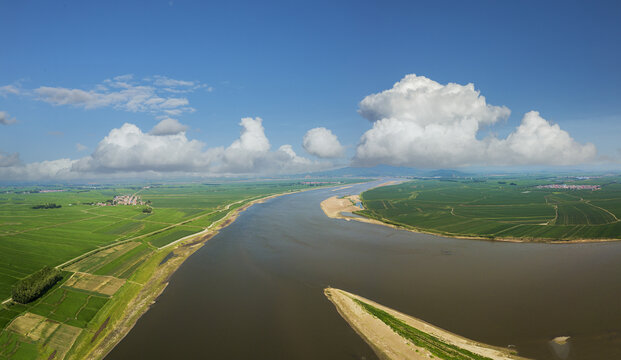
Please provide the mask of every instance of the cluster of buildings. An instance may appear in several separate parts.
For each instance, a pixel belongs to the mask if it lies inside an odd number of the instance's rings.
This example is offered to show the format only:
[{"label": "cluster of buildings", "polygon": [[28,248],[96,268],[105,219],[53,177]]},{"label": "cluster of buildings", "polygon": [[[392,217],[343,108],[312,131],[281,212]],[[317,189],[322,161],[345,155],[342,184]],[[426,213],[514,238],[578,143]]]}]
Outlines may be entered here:
[{"label": "cluster of buildings", "polygon": [[140,197],[141,196],[129,195],[118,195],[113,198],[113,205],[144,205],[144,203]]},{"label": "cluster of buildings", "polygon": [[112,200],[108,200],[105,202],[101,202],[95,204],[98,206],[104,206],[127,205],[144,205],[145,203],[140,196],[132,195],[117,195]]},{"label": "cluster of buildings", "polygon": [[340,184],[343,182],[338,181],[334,182],[322,181],[304,181],[300,183],[303,185],[317,186],[320,185],[336,184]]},{"label": "cluster of buildings", "polygon": [[579,190],[591,190],[593,191],[602,189],[600,185],[578,185],[556,184],[551,184],[549,185],[540,185],[535,188],[540,189],[558,189]]}]

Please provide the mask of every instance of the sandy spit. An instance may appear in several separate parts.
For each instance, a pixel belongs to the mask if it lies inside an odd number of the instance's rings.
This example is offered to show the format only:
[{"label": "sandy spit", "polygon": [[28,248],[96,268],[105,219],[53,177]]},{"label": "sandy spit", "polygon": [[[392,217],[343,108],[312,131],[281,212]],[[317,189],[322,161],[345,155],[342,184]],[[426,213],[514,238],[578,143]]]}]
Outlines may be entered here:
[{"label": "sandy spit", "polygon": [[436,337],[446,343],[452,344],[468,351],[496,360],[510,360],[527,359],[513,354],[509,349],[487,345],[470,340],[437,327],[418,319],[381,305],[367,299],[339,289],[331,288],[326,288],[323,293],[335,306],[340,314],[350,325],[374,350],[380,359],[428,359],[433,355],[424,348],[416,346],[393,331],[390,327],[380,320],[367,312],[352,300],[357,299],[385,311],[396,318],[419,330]]}]

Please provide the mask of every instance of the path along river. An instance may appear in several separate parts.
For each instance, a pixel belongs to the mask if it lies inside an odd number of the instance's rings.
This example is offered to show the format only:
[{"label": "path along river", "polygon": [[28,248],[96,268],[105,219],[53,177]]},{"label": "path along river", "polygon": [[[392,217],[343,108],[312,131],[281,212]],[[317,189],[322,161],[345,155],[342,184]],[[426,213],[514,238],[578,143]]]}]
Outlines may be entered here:
[{"label": "path along river", "polygon": [[[539,359],[621,359],[621,242],[561,245],[495,242],[447,238],[398,230],[382,226],[327,218],[320,208],[320,202],[330,196],[356,194],[379,183],[375,182],[340,190],[322,189],[280,197],[253,206],[188,259],[172,277],[169,286],[123,341],[108,355],[107,359],[375,359],[373,352],[350,328],[323,294],[323,289],[328,286],[344,289],[474,340],[500,346],[515,345],[521,355]],[[557,336],[571,336],[568,345],[560,348],[549,342]]]}]

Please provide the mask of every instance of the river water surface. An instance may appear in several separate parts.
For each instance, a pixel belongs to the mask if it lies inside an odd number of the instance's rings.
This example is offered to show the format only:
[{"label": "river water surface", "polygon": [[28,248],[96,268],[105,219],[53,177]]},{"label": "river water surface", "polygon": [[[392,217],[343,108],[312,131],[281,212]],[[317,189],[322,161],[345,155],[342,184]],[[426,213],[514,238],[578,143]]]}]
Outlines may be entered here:
[{"label": "river water surface", "polygon": [[[253,206],[188,259],[172,277],[169,286],[121,343],[108,355],[110,359],[377,359],[372,351],[344,321],[323,294],[323,288],[331,286],[347,290],[471,339],[499,346],[515,346],[521,355],[541,359],[621,359],[621,242],[561,245],[509,243],[447,238],[398,230],[382,226],[327,218],[320,208],[320,202],[330,196],[355,194],[375,186],[376,182],[341,190],[323,189],[279,197]],[[569,345],[562,347],[551,345],[550,340],[558,336],[570,336]]]}]

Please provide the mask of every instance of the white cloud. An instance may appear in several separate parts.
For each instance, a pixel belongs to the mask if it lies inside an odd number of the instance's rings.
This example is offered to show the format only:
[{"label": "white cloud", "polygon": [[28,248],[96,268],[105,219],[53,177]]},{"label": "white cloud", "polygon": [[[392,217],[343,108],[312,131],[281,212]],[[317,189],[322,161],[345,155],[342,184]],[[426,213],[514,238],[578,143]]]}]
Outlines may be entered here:
[{"label": "white cloud", "polygon": [[[568,132],[562,130],[558,124],[552,124],[540,116],[539,112],[531,111],[524,115],[521,123],[516,130],[503,140],[493,140],[489,148],[493,163],[527,165],[531,164],[544,165],[548,164],[561,165],[570,165],[584,163],[594,158],[596,154],[596,148],[592,143],[582,144],[575,141]],[[498,154],[505,158],[498,158]]]},{"label": "white cloud", "polygon": [[296,154],[291,145],[287,144],[281,146],[275,151],[270,151],[271,145],[268,139],[265,135],[262,123],[262,118],[243,118],[240,123],[242,130],[239,139],[235,140],[228,148],[222,149],[219,158],[218,164],[213,168],[215,172],[233,174],[258,174],[291,173],[324,169],[332,164],[312,161]]},{"label": "white cloud", "polygon": [[541,118],[537,112],[530,112],[525,115],[520,126],[504,140],[492,136],[482,139],[477,138],[481,126],[493,124],[511,114],[507,107],[489,105],[472,84],[462,85],[451,83],[443,85],[421,76],[408,75],[390,89],[364,98],[360,104],[360,114],[373,122],[373,127],[364,133],[357,148],[354,163],[360,165],[387,164],[399,166],[428,167],[446,167],[472,165],[530,165],[539,164],[562,165],[579,164],[594,158],[596,151],[594,145],[577,143],[567,132]]},{"label": "white cloud", "polygon": [[88,147],[80,143],[76,143],[76,149],[79,153],[80,152],[84,151],[88,149]]},{"label": "white cloud", "polygon": [[9,153],[4,153],[0,151],[0,167],[7,167],[16,165],[20,163],[19,155],[18,153],[14,153],[8,154]]},{"label": "white cloud", "polygon": [[65,105],[90,109],[105,107],[112,107],[116,109],[132,112],[150,112],[156,114],[165,114],[171,116],[178,116],[183,113],[194,112],[194,108],[188,106],[189,102],[188,98],[175,96],[170,93],[189,93],[208,85],[193,81],[177,80],[162,76],[156,76],[135,81],[133,75],[127,74],[104,80],[103,83],[95,85],[92,89],[87,89],[41,86],[33,91],[39,100],[58,106]]},{"label": "white cloud", "polygon": [[377,94],[373,94],[366,97],[361,101],[359,113],[370,121],[375,121],[387,118],[396,118],[423,126],[434,124],[451,124],[464,119],[472,119],[481,124],[490,124],[495,122],[499,119],[506,118],[510,115],[510,110],[503,106],[493,106],[486,103],[485,97],[481,96],[479,91],[475,90],[473,84],[461,85],[453,83],[442,85],[425,77],[411,74],[406,76],[400,81],[394,84],[392,88]]},{"label": "white cloud", "polygon": [[165,87],[191,87],[195,86],[195,82],[191,81],[177,80],[169,78],[165,76],[163,76],[157,75],[153,77],[154,79],[154,84]]},{"label": "white cloud", "polygon": [[199,171],[210,163],[209,154],[201,152],[204,145],[201,141],[187,139],[184,133],[172,135],[161,136],[144,133],[135,125],[126,123],[120,128],[111,130],[109,134],[100,142],[94,152],[89,156],[81,159],[71,166],[74,171],[108,173],[124,171],[132,172],[155,171],[167,172],[174,171]]},{"label": "white cloud", "polygon": [[220,167],[223,172],[242,173],[253,172],[256,166],[257,160],[263,158],[270,148],[270,143],[265,135],[262,123],[262,118],[242,118],[240,123],[242,130],[239,139],[235,140],[222,154],[222,163]]},{"label": "white cloud", "polygon": [[0,111],[0,124],[5,125],[10,125],[15,123],[18,121],[14,118],[11,118],[9,114],[8,113],[4,111]]},{"label": "white cloud", "polygon": [[330,130],[323,127],[320,127],[309,130],[303,137],[303,147],[308,153],[321,158],[336,158],[344,156],[344,148],[339,141],[336,135],[333,134]]},{"label": "white cloud", "polygon": [[[159,177],[169,175],[225,175],[242,174],[246,175],[296,173],[324,169],[333,165],[331,163],[314,161],[297,155],[290,145],[282,145],[275,151],[270,150],[271,145],[267,138],[260,118],[244,118],[241,122],[242,130],[240,136],[227,147],[205,148],[205,144],[197,140],[188,139],[184,130],[173,134],[161,134],[145,133],[135,125],[126,123],[119,128],[111,130],[108,135],[101,140],[92,154],[76,160],[66,159],[20,164],[16,155],[2,155],[0,163],[5,164],[0,170],[0,180],[32,180],[89,178],[116,177]],[[1,160],[10,157],[18,160]],[[83,149],[77,144],[77,150]]]},{"label": "white cloud", "polygon": [[0,179],[5,180],[25,180],[29,181],[38,180],[46,180],[69,179],[79,177],[79,174],[72,171],[72,166],[77,160],[65,159],[57,159],[59,160],[37,162],[20,165],[16,165],[4,167],[0,167]]},{"label": "white cloud", "polygon": [[181,124],[178,120],[170,118],[165,118],[156,125],[149,133],[153,135],[172,135],[187,131],[188,127],[185,125]]},{"label": "white cloud", "polygon": [[297,155],[290,144],[282,145],[277,151],[270,151],[271,146],[269,141],[265,134],[262,122],[262,118],[243,118],[240,123],[242,127],[240,138],[234,141],[230,146],[225,149],[220,148],[219,160],[214,167],[214,171],[220,173],[236,174],[279,173],[290,173],[304,171],[321,168],[326,166],[326,164],[315,162]]},{"label": "white cloud", "polygon": [[19,95],[21,93],[20,92],[19,88],[13,85],[6,85],[4,86],[0,86],[0,95],[5,96],[9,94],[15,95]]}]

